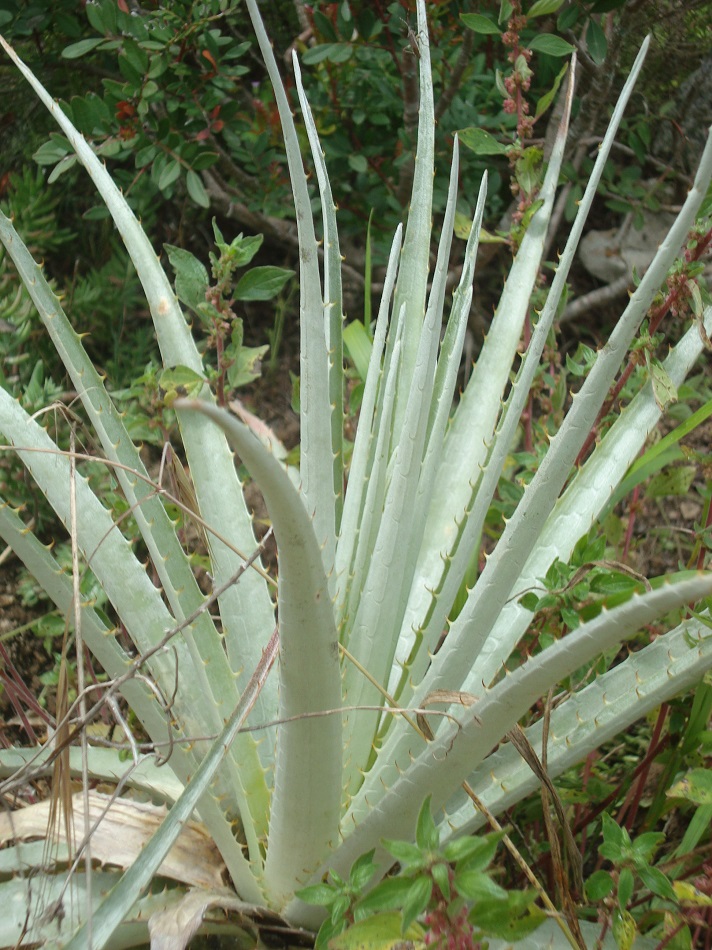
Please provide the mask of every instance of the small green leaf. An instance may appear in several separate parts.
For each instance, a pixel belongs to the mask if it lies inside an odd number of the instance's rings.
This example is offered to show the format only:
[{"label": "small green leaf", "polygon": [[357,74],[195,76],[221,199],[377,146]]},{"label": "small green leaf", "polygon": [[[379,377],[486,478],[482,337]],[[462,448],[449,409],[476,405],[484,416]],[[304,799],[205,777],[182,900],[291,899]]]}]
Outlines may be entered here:
[{"label": "small green leaf", "polygon": [[439,844],[439,835],[433,819],[430,806],[431,804],[431,796],[428,796],[421,807],[416,826],[416,842],[421,851],[433,851],[437,849]]},{"label": "small green leaf", "polygon": [[326,60],[335,63],[342,63],[350,59],[353,53],[353,48],[351,44],[347,43],[329,43],[316,46],[309,49],[303,54],[302,59],[303,63],[307,65],[313,65]]},{"label": "small green leaf", "polygon": [[53,165],[69,155],[73,156],[73,150],[70,144],[66,138],[56,133],[52,133],[49,140],[41,145],[33,154],[33,158],[39,165]]},{"label": "small green leaf", "polygon": [[164,190],[168,188],[180,177],[181,169],[180,163],[175,160],[167,162],[160,175],[157,183],[159,190]]},{"label": "small green leaf", "polygon": [[105,37],[96,37],[81,40],[69,45],[62,50],[61,57],[67,59],[76,59],[95,49],[105,41]]},{"label": "small green leaf", "polygon": [[253,268],[240,279],[234,292],[235,298],[244,301],[269,300],[276,296],[290,278],[294,275],[294,271],[274,266],[260,266]]},{"label": "small green leaf", "polygon": [[483,15],[474,13],[475,14],[461,14],[460,18],[465,25],[470,29],[479,34],[486,35],[500,35],[500,31],[496,24],[492,22],[489,18]]},{"label": "small green leaf", "polygon": [[567,71],[569,66],[568,61],[558,73],[550,90],[541,97],[537,102],[535,112],[535,119],[537,119],[546,112],[551,104],[554,100],[558,92],[561,82]]},{"label": "small green leaf", "polygon": [[334,925],[338,925],[339,922],[345,918],[350,908],[351,900],[348,894],[339,893],[336,897],[332,905],[331,912],[331,920]]},{"label": "small green leaf", "polygon": [[400,913],[378,914],[358,922],[343,932],[329,940],[329,950],[395,950],[396,946],[402,944],[404,938],[413,943],[413,950],[421,950],[424,946],[423,938],[424,934],[423,928],[414,923],[404,934],[402,930]]},{"label": "small green leaf", "polygon": [[520,227],[524,230],[528,227],[533,217],[544,204],[543,199],[538,199],[533,201],[523,216]]},{"label": "small green leaf", "polygon": [[600,66],[604,61],[608,51],[606,38],[604,33],[599,24],[593,18],[589,18],[586,36],[586,43],[588,51],[595,64]]},{"label": "small green leaf", "polygon": [[632,850],[634,860],[639,861],[648,862],[652,857],[656,849],[665,839],[665,835],[660,832],[646,832],[637,837],[633,843]]},{"label": "small green leaf", "polygon": [[368,163],[366,157],[359,153],[357,154],[349,154],[348,161],[349,167],[354,171],[358,173],[365,173],[368,169]]},{"label": "small green leaf", "polygon": [[650,375],[655,399],[658,406],[661,410],[665,410],[670,403],[677,401],[678,397],[677,388],[667,373],[660,361],[647,355],[646,361]]},{"label": "small green leaf", "polygon": [[696,768],[690,770],[666,792],[667,796],[677,798],[682,798],[700,805],[712,805],[712,770]]},{"label": "small green leaf", "polygon": [[626,909],[630,902],[634,891],[634,875],[630,868],[623,868],[620,873],[618,884],[618,892],[617,894],[619,906],[622,911]]},{"label": "small green leaf", "polygon": [[413,881],[404,902],[402,910],[401,932],[404,936],[406,931],[427,908],[432,894],[433,882],[429,876],[423,874]]},{"label": "small green leaf", "polygon": [[[240,346],[232,364],[228,367],[227,376],[231,388],[235,389],[248,384],[261,376],[262,369],[261,362],[269,348],[268,343],[257,347],[248,347]],[[226,355],[231,356],[228,349]]]},{"label": "small green leaf", "polygon": [[597,902],[602,900],[612,893],[614,885],[613,877],[607,872],[603,870],[599,870],[594,872],[586,882],[585,887],[586,895],[589,901],[593,902]]},{"label": "small green leaf", "polygon": [[353,56],[353,47],[351,43],[338,43],[332,45],[328,58],[332,62],[336,64],[340,64],[348,61]]},{"label": "small green leaf", "polygon": [[614,852],[613,854],[604,853],[602,848],[600,849],[603,856],[614,862],[621,860],[623,848],[630,845],[630,839],[626,830],[620,826],[605,812],[602,816],[602,827],[605,846]]},{"label": "small green leaf", "polygon": [[447,843],[442,851],[444,859],[450,863],[466,861],[471,858],[475,861],[481,854],[485,859],[485,863],[476,869],[482,869],[489,864],[494,853],[491,847],[493,838],[495,850],[501,837],[500,833],[492,836],[462,836]]},{"label": "small green leaf", "polygon": [[159,375],[159,391],[166,406],[171,406],[177,397],[185,397],[196,396],[204,386],[205,382],[204,378],[188,367],[179,365],[165,370]]},{"label": "small green leaf", "polygon": [[536,612],[538,608],[539,600],[538,596],[534,592],[530,591],[519,600],[520,605],[531,612]]},{"label": "small green leaf", "polygon": [[432,866],[431,873],[434,881],[447,901],[449,902],[451,897],[450,880],[450,870],[447,864],[441,862]]},{"label": "small green leaf", "polygon": [[318,906],[331,906],[338,895],[338,890],[332,885],[322,883],[315,885],[309,886],[296,892],[295,896],[306,903],[312,904]]},{"label": "small green leaf", "polygon": [[676,902],[676,895],[671,883],[665,874],[657,868],[647,866],[638,868],[638,873],[642,881],[649,890],[654,894],[662,898]]},{"label": "small green leaf", "polygon": [[508,0],[500,0],[500,8],[498,18],[498,23],[502,24],[510,19],[514,11],[513,4]]},{"label": "small green leaf", "polygon": [[363,323],[358,320],[354,320],[346,326],[343,332],[343,342],[361,380],[365,381],[368,369],[372,347],[372,342]]},{"label": "small green leaf", "polygon": [[197,311],[199,306],[205,303],[205,297],[209,284],[209,279],[207,271],[203,264],[192,254],[188,251],[166,243],[164,247],[168,255],[169,260],[176,274],[175,286],[177,295],[182,302],[195,311]]},{"label": "small green leaf", "polygon": [[613,935],[616,941],[619,950],[631,950],[637,935],[637,930],[635,921],[631,914],[627,911],[621,912],[616,911],[613,916]]},{"label": "small green leaf", "polygon": [[543,33],[533,38],[529,43],[529,48],[537,52],[554,57],[570,56],[575,51],[575,47],[570,44],[557,35],[547,33]]},{"label": "small green leaf", "polygon": [[148,80],[144,85],[141,91],[141,98],[145,100],[149,99],[156,95],[159,91],[159,87],[157,83],[152,80]]},{"label": "small green leaf", "polygon": [[563,5],[563,0],[536,0],[526,15],[528,19],[553,13],[557,11]]},{"label": "small green leaf", "polygon": [[415,845],[408,842],[396,840],[383,840],[383,845],[394,858],[405,866],[420,866],[423,861],[423,856],[421,850]]},{"label": "small green leaf", "polygon": [[708,907],[712,906],[712,896],[708,895],[696,888],[690,882],[684,881],[675,881],[672,886],[677,899],[681,903],[690,904],[701,907]]},{"label": "small green leaf", "polygon": [[646,490],[646,495],[651,498],[660,498],[674,496],[684,496],[688,494],[691,485],[697,473],[697,467],[693,465],[678,465],[667,469],[651,478]]},{"label": "small green leaf", "polygon": [[542,180],[542,173],[543,151],[539,148],[531,146],[525,150],[515,164],[515,178],[521,189],[526,196],[532,196],[538,189]]},{"label": "small green leaf", "polygon": [[210,199],[201,179],[199,175],[192,169],[187,171],[186,180],[186,185],[188,193],[193,201],[201,207],[206,208],[210,207]]},{"label": "small green leaf", "polygon": [[374,849],[361,856],[352,866],[349,877],[349,884],[355,891],[362,892],[373,875],[375,873],[377,866],[374,860],[375,849]]},{"label": "small green leaf", "polygon": [[402,908],[412,883],[411,879],[402,876],[385,879],[357,903],[354,909],[355,919],[359,920],[376,912],[390,911]]},{"label": "small green leaf", "polygon": [[498,141],[489,133],[482,129],[472,128],[462,129],[457,132],[460,142],[478,155],[501,155],[507,153],[508,147]]},{"label": "small green leaf", "polygon": [[571,608],[565,607],[561,607],[561,617],[563,621],[570,630],[574,630],[577,629],[581,621],[577,611]]},{"label": "small green leaf", "polygon": [[69,155],[64,158],[54,167],[47,180],[48,184],[52,184],[63,174],[74,166],[77,160],[75,155]]},{"label": "small green leaf", "polygon": [[510,941],[515,941],[521,939],[538,927],[545,918],[544,913],[534,906],[537,896],[535,891],[509,891],[504,900],[493,900],[489,899],[478,901],[468,916],[469,921],[480,931],[489,936],[496,937]]},{"label": "small green leaf", "polygon": [[140,149],[135,153],[134,161],[137,168],[141,168],[153,162],[158,152],[157,147],[152,144]]},{"label": "small green leaf", "polygon": [[[499,832],[479,839],[473,839],[478,846],[470,851],[468,855],[458,862],[458,871],[483,871],[488,867],[494,857],[497,848],[502,836]],[[444,851],[448,854],[447,847]],[[447,860],[452,860],[448,856]]]},{"label": "small green leaf", "polygon": [[471,901],[489,900],[506,900],[508,892],[494,882],[490,876],[482,871],[467,870],[462,872],[458,871],[455,876],[454,883],[456,889],[459,894]]}]

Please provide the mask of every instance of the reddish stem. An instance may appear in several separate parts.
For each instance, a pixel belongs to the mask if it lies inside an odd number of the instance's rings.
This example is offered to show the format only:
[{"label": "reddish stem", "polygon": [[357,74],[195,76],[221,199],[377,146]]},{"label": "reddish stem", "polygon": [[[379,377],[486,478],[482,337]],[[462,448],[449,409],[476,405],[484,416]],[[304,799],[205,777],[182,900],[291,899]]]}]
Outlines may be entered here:
[{"label": "reddish stem", "polygon": [[628,810],[626,827],[630,832],[634,826],[638,808],[644,791],[645,784],[649,775],[649,769],[654,757],[654,752],[659,742],[662,731],[669,709],[668,703],[663,703],[660,708],[650,744],[650,750],[639,766],[639,773],[636,783],[632,785],[619,813],[618,820],[620,824]]},{"label": "reddish stem", "polygon": [[[704,543],[703,536],[701,536],[700,547],[697,558],[697,570],[704,570],[704,564],[707,552],[707,549]],[[709,529],[712,524],[712,498],[708,501],[707,510],[703,532],[708,529]]]},{"label": "reddish stem", "polygon": [[628,558],[638,506],[640,486],[636,485],[634,489],[629,508],[628,520],[622,553],[622,562],[626,563]]}]

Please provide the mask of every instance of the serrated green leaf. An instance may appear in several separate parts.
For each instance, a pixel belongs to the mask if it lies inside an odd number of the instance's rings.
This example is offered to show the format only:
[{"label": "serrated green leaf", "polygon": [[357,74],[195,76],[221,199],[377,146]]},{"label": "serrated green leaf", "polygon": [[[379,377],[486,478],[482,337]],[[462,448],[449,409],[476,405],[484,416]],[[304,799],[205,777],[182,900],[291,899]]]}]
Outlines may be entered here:
[{"label": "serrated green leaf", "polygon": [[296,892],[295,896],[306,903],[312,904],[318,906],[331,906],[334,902],[339,892],[333,885],[323,883],[321,884],[311,885]]},{"label": "serrated green leaf", "polygon": [[355,918],[358,920],[377,912],[389,911],[402,908],[411,885],[411,880],[405,877],[396,877],[383,880],[377,886],[358,902],[355,908]]},{"label": "serrated green leaf", "polygon": [[428,875],[422,875],[415,879],[411,885],[405,899],[402,910],[401,933],[404,935],[411,925],[416,921],[417,917],[424,913],[429,904],[433,888],[433,881]]},{"label": "serrated green leaf", "polygon": [[402,944],[404,938],[413,943],[413,950],[421,950],[424,946],[423,938],[424,934],[423,928],[414,923],[403,934],[400,915],[396,913],[374,915],[357,923],[329,941],[329,950],[394,950],[397,945]]},{"label": "serrated green leaf", "polygon": [[246,301],[269,300],[276,296],[290,278],[294,275],[294,271],[274,266],[262,266],[253,268],[242,277],[235,288],[234,294],[236,299]]},{"label": "serrated green leaf", "polygon": [[446,901],[450,901],[451,894],[450,881],[450,870],[447,864],[441,862],[432,866],[431,871],[432,876],[435,883],[443,895]]},{"label": "serrated green leaf", "polygon": [[470,854],[462,860],[458,861],[458,871],[482,871],[486,869],[493,859],[502,836],[499,832],[477,840],[478,847],[472,850]]},{"label": "serrated green leaf", "polygon": [[481,853],[487,855],[486,863],[476,869],[483,869],[490,861],[495,851],[490,852],[492,842],[490,838],[494,838],[495,849],[501,837],[500,833],[493,836],[462,836],[447,843],[442,851],[444,859],[451,863],[468,861],[471,857],[474,861]]},{"label": "serrated green leaf", "polygon": [[507,900],[507,891],[494,882],[490,876],[483,871],[467,870],[457,872],[454,881],[455,888],[460,895],[471,901],[492,900]]},{"label": "serrated green leaf", "polygon": [[383,841],[383,845],[393,857],[403,865],[406,866],[420,865],[424,859],[421,850],[415,845],[409,842],[396,840],[389,840],[387,839]]},{"label": "serrated green leaf", "polygon": [[377,866],[374,860],[375,849],[373,849],[355,861],[349,875],[349,883],[350,887],[357,891],[363,891],[376,870]]}]

